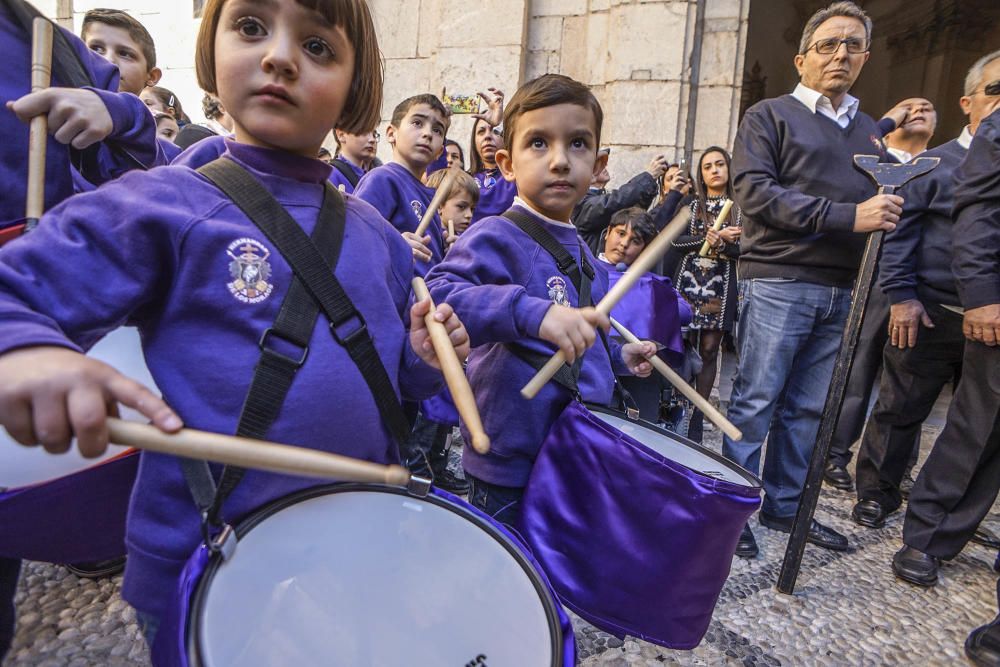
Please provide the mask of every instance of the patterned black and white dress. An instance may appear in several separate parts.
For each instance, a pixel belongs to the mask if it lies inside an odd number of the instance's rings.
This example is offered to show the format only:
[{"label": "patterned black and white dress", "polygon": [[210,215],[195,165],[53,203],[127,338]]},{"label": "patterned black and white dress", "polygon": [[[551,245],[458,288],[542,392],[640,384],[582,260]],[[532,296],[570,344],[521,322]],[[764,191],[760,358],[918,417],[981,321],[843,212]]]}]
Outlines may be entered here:
[{"label": "patterned black and white dress", "polygon": [[[690,328],[705,330],[731,330],[736,314],[736,260],[739,255],[739,243],[726,243],[718,253],[717,257],[700,257],[699,252],[706,238],[706,216],[701,215],[698,198],[690,202],[691,217],[687,233],[674,241],[674,246],[685,253],[679,264],[674,280],[676,288],[692,306],[693,316]],[[709,197],[706,201],[708,225],[712,225],[726,201],[726,197]],[[735,203],[723,227],[742,226],[742,215]]]}]

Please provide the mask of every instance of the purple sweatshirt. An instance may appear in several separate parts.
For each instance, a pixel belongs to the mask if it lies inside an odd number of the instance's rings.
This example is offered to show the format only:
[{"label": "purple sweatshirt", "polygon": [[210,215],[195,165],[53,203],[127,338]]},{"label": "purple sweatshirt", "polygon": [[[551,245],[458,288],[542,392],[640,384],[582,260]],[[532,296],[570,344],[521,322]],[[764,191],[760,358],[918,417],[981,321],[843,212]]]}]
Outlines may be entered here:
[{"label": "purple sweatshirt", "polygon": [[365,170],[342,157],[338,156],[334,161],[337,163],[331,171],[330,180],[333,185],[339,188],[343,186],[343,191],[349,194],[353,194],[355,190],[355,186],[348,180],[340,170],[337,165],[341,168],[347,168],[354,172],[359,181],[365,174]]},{"label": "purple sweatshirt", "polygon": [[[0,319],[4,324],[0,353],[27,346],[52,345],[85,350],[107,332],[126,322],[140,329],[146,362],[164,397],[190,428],[233,434],[260,352],[258,345],[262,332],[273,323],[291,280],[291,270],[270,242],[221,191],[192,169],[171,166],[129,174],[91,193],[80,194],[49,212],[36,231],[0,249]],[[440,390],[440,373],[420,360],[408,344],[411,249],[372,207],[354,197],[347,197],[346,233],[336,274],[365,319],[390,378],[404,399],[419,400]],[[322,314],[310,344],[308,360],[298,373],[279,416],[267,435],[272,440],[383,462],[397,461],[397,447],[382,422],[366,383],[344,349],[331,337]],[[128,563],[122,595],[139,610],[160,615],[184,563],[200,541],[199,515],[175,457],[143,451],[129,512],[127,529]],[[226,156],[249,169],[309,234],[315,223],[329,167],[320,161],[230,142]],[[316,484],[306,479],[251,470],[225,504],[223,515],[230,523],[281,496]],[[235,263],[247,257],[258,262],[260,280],[255,291],[235,281]]]},{"label": "purple sweatshirt", "polygon": [[477,173],[473,175],[480,188],[480,197],[472,218],[473,223],[484,218],[501,215],[511,207],[517,194],[516,183],[505,180],[498,169]]},{"label": "purple sweatshirt", "polygon": [[[119,75],[116,67],[88,49],[79,38],[62,29],[95,85],[91,90],[99,96],[111,115],[114,129],[105,140],[83,150],[76,150],[58,142],[50,135],[47,143],[45,201],[46,211],[80,189],[87,189],[113,179],[132,169],[147,168],[166,163],[166,158],[156,141],[155,120],[143,102],[134,95],[118,92]],[[24,218],[27,175],[27,154],[29,127],[4,106],[0,106],[0,180],[5,186],[5,194],[0,200],[0,229],[20,223]],[[0,100],[15,100],[29,93],[31,68],[30,37],[0,3],[0,43],[4,57],[4,75],[0,81]],[[55,67],[51,86],[68,86],[68,82],[60,81]]]},{"label": "purple sweatshirt", "polygon": [[[400,232],[414,232],[419,224],[434,195],[435,189],[427,187],[416,178],[403,166],[394,162],[390,162],[370,171],[361,180],[355,190],[355,195],[371,204]],[[436,211],[425,233],[431,237],[430,247],[432,255],[430,262],[415,261],[415,274],[425,276],[430,268],[440,262],[444,255],[444,240],[439,216]]]},{"label": "purple sweatshirt", "polygon": [[[489,483],[514,487],[524,487],[546,432],[572,398],[568,390],[551,381],[529,402],[518,393],[536,370],[512,352],[504,343],[516,343],[549,357],[556,347],[538,338],[539,325],[554,301],[577,307],[580,299],[571,281],[559,271],[551,255],[512,222],[502,217],[491,217],[488,224],[473,225],[455,242],[444,261],[431,270],[426,278],[434,300],[451,304],[467,328],[473,348],[468,360],[467,374],[492,445],[489,454],[481,455],[468,447],[463,454],[463,466],[473,475]],[[612,365],[604,346],[599,340],[585,353],[578,385],[583,400],[606,405],[612,400],[614,379]],[[608,291],[608,277],[581,239],[574,226],[551,223],[522,207],[544,223],[548,231],[579,261],[581,248],[595,271],[591,298],[595,304]],[[621,361],[620,345],[610,340],[615,372],[628,373]]]}]

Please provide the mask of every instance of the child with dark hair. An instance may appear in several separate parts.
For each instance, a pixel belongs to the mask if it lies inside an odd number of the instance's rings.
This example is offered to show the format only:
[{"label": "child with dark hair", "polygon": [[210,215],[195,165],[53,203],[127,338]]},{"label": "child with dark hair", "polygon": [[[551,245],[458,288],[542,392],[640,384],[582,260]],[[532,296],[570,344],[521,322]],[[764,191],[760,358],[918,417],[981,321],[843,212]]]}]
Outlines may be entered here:
[{"label": "child with dark hair", "polygon": [[643,355],[655,352],[653,343],[595,345],[598,326],[607,331],[610,322],[588,303],[598,301],[608,290],[607,273],[594,270],[589,299],[581,300],[582,281],[578,286],[561,270],[555,260],[525,229],[547,234],[570,254],[577,266],[595,267],[596,260],[569,220],[573,208],[605,161],[598,154],[603,111],[588,87],[565,76],[549,74],[525,84],[517,91],[504,115],[504,148],[496,152],[497,165],[506,181],[516,184],[518,197],[505,216],[490,217],[463,233],[443,262],[428,273],[428,284],[436,301],[450,303],[465,321],[474,349],[466,369],[478,405],[490,407],[482,414],[492,445],[488,455],[464,450],[463,463],[470,486],[470,503],[509,525],[516,522],[521,496],[543,440],[552,423],[573,398],[573,391],[556,383],[548,383],[530,403],[518,393],[522,386],[557,348],[564,352],[570,365],[581,359],[576,389],[585,400],[608,405],[612,399],[614,369],[648,376],[652,367]]},{"label": "child with dark hair", "polygon": [[465,159],[464,152],[461,146],[457,141],[450,139],[446,139],[445,144],[446,163],[448,168],[457,167],[458,169],[465,170]]},{"label": "child with dark hair", "polygon": [[360,179],[371,169],[381,134],[376,130],[354,134],[340,129],[335,129],[334,134],[338,149],[337,154],[331,163],[335,170],[331,173],[331,182],[349,194],[354,193]]},{"label": "child with dark hair", "polygon": [[178,125],[188,124],[190,120],[184,112],[180,101],[172,91],[160,86],[149,86],[144,88],[139,97],[153,112],[166,113],[177,119]]},{"label": "child with dark hair", "polygon": [[119,91],[132,93],[137,96],[147,87],[156,85],[163,74],[156,64],[156,55],[154,42],[146,28],[137,20],[122,9],[91,9],[85,14],[81,31],[81,37],[88,47],[118,67],[120,74]]},{"label": "child with dark hair", "polygon": [[[343,197],[326,183],[331,168],[314,157],[335,124],[355,133],[377,124],[381,104],[382,64],[371,13],[365,0],[274,1],[254,4],[252,16],[240,0],[207,0],[198,38],[197,70],[200,87],[219,96],[234,118],[236,135],[214,168],[248,177],[287,214],[275,221],[292,233],[308,235],[343,210],[345,233],[333,271],[365,326],[354,332],[347,323],[334,335],[325,315],[318,317],[306,339],[307,353],[270,425],[249,425],[243,414],[262,352],[282,355],[266,345],[266,331],[287,326],[282,307],[295,278],[288,260],[256,223],[203,171],[173,166],[133,173],[90,193],[84,193],[47,213],[36,231],[0,251],[0,318],[6,326],[0,349],[0,422],[17,441],[63,452],[74,435],[83,455],[98,456],[108,443],[107,412],[119,403],[134,407],[163,431],[175,432],[183,425],[214,432],[247,434],[384,463],[398,460],[393,414],[382,409],[367,379],[377,369],[396,398],[419,400],[440,390],[442,382],[424,324],[430,301],[411,304],[411,249],[377,211],[356,197]],[[128,556],[122,595],[135,608],[156,664],[165,664],[157,650],[171,649],[175,636],[154,643],[185,563],[202,541],[202,513],[193,501],[178,457],[144,451],[126,524]],[[144,356],[163,398],[80,352],[122,321],[136,324],[142,333]],[[316,484],[306,478],[249,470],[225,501],[220,519],[235,522],[266,503]],[[434,315],[448,330],[460,356],[467,352],[467,337],[449,306],[441,304]],[[340,335],[374,348],[373,363],[362,373]],[[102,276],[101,298],[79,298],[79,285]],[[73,262],[53,262],[51,258],[72,255]],[[277,51],[284,66],[273,67]],[[222,530],[221,520],[205,530]]]},{"label": "child with dark hair", "polygon": [[[709,398],[716,378],[720,345],[724,334],[732,330],[737,311],[736,276],[736,261],[739,257],[742,226],[742,212],[735,202],[721,229],[717,231],[713,228],[717,217],[726,202],[733,198],[730,174],[730,156],[722,147],[712,146],[705,150],[698,162],[695,199],[690,204],[691,218],[688,232],[674,241],[674,247],[685,253],[680,262],[675,278],[677,288],[694,309],[691,328],[703,365],[696,382],[696,389],[705,399]],[[688,437],[697,442],[702,441],[703,415],[697,411],[693,416]],[[708,257],[702,257],[699,252],[707,240],[711,249]]]},{"label": "child with dark hair", "polygon": [[445,245],[439,220],[433,221],[422,238],[414,234],[434,194],[422,181],[428,165],[440,156],[450,121],[449,112],[434,94],[421,94],[404,99],[394,109],[386,137],[393,150],[392,161],[380,168],[368,172],[357,185],[355,195],[371,204],[400,232],[410,245],[415,259],[417,273],[422,276],[443,257]]}]

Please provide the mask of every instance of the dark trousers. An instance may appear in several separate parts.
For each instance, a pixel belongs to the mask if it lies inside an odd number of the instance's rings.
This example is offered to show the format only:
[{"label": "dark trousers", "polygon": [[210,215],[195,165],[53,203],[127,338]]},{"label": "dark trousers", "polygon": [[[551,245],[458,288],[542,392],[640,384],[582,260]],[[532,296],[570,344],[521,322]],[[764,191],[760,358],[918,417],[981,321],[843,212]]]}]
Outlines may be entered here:
[{"label": "dark trousers", "polygon": [[922,422],[928,417],[943,387],[961,371],[965,339],[962,333],[962,316],[934,304],[925,304],[926,311],[936,326],[919,330],[916,347],[901,350],[890,344],[885,345],[883,370],[879,394],[860,447],[857,465],[857,493],[860,500],[877,500],[888,512],[899,508],[902,502],[899,487],[915,446],[919,443]]},{"label": "dark trousers", "polygon": [[889,301],[877,286],[873,286],[866,309],[860,337],[851,369],[839,418],[830,445],[828,457],[829,462],[845,468],[850,461],[852,455],[850,448],[861,436],[866,420],[875,381],[882,364],[883,349],[888,339]]},{"label": "dark trousers", "polygon": [[16,592],[21,564],[19,559],[0,558],[0,662],[2,662],[5,655],[13,642],[15,627],[16,613],[14,605],[14,597]]},{"label": "dark trousers", "polygon": [[520,502],[524,493],[524,487],[509,487],[492,484],[475,477],[466,472],[466,478],[470,486],[468,500],[471,505],[508,527],[516,528],[520,512]]},{"label": "dark trousers", "polygon": [[919,475],[910,496],[903,529],[903,541],[907,545],[940,558],[952,558],[960,552],[991,508],[1000,490],[1000,347],[989,347],[978,342],[966,341],[962,376],[950,406],[946,423]]},{"label": "dark trousers", "polygon": [[619,376],[618,381],[631,396],[639,410],[640,418],[655,424],[660,421],[660,407],[665,381],[657,372],[645,378],[630,376]]},{"label": "dark trousers", "polygon": [[448,463],[447,439],[452,430],[450,426],[428,420],[422,413],[417,413],[411,433],[401,452],[404,465],[415,474],[436,478],[444,473]]}]

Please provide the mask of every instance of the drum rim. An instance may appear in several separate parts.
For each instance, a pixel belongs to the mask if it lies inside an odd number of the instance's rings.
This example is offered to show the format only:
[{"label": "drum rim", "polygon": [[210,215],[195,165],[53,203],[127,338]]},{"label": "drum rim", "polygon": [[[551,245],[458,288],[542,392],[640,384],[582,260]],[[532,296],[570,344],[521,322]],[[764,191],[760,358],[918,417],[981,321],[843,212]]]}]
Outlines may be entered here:
[{"label": "drum rim", "polygon": [[[597,404],[584,403],[584,407],[592,412],[598,412],[608,414],[622,419],[628,422],[639,424],[666,437],[692,449],[705,456],[735,471],[750,483],[750,487],[759,491],[763,488],[762,480],[756,475],[718,453],[711,450],[700,444],[640,418],[632,419],[623,411]],[[739,487],[740,485],[708,475],[677,462],[673,461],[684,468],[708,480],[730,484]],[[645,449],[654,451],[643,443],[628,435],[624,434]]]},{"label": "drum rim", "polygon": [[[380,492],[403,496],[420,501],[427,501],[460,515],[482,529],[505,549],[527,575],[541,602],[549,628],[551,643],[552,667],[561,666],[563,659],[563,634],[557,605],[561,604],[550,589],[540,571],[540,566],[533,565],[523,551],[527,546],[520,547],[488,521],[475,512],[433,493],[421,497],[410,494],[405,488],[375,484],[345,482],[321,485],[294,492],[273,501],[248,515],[234,527],[237,538],[241,539],[260,523],[283,510],[299,503],[319,497],[345,492]],[[202,654],[201,635],[197,621],[203,612],[208,589],[222,562],[221,554],[216,553],[210,557],[191,595],[188,607],[188,616],[184,624],[186,652],[190,666],[201,667],[206,664]]]}]

